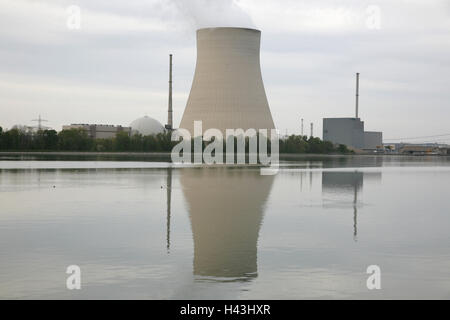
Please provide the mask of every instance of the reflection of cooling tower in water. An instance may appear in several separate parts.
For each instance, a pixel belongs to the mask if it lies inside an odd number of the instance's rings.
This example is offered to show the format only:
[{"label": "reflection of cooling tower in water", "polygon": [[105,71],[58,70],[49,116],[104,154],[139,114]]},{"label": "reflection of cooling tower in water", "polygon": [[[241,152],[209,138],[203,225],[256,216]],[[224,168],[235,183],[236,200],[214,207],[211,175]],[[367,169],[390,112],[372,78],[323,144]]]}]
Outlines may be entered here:
[{"label": "reflection of cooling tower in water", "polygon": [[237,170],[222,168],[209,168],[205,169],[182,169],[180,176],[180,180],[189,209],[194,242],[194,275],[233,278],[246,278],[255,277],[257,273],[257,244],[259,232],[263,217],[264,205],[269,194],[273,180],[273,176],[261,176],[259,170]]},{"label": "reflection of cooling tower in water", "polygon": [[261,31],[252,29],[240,28],[222,27],[218,28],[206,28],[197,30],[197,59],[196,68],[191,90],[183,116],[180,124],[180,128],[188,129],[193,136],[193,122],[201,119],[204,131],[210,128],[217,128],[225,135],[225,129],[274,129],[274,124],[266,96],[261,74],[260,63],[260,45]]}]

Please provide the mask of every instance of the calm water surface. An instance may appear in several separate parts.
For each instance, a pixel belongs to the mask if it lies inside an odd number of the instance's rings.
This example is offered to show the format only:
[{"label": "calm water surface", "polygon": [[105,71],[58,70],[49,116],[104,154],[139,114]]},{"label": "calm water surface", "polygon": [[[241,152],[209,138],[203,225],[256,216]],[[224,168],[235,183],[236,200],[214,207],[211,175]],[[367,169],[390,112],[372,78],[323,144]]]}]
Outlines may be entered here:
[{"label": "calm water surface", "polygon": [[[171,299],[320,299],[354,299],[427,298],[450,299],[450,159],[442,157],[304,157],[284,160],[278,175],[261,176],[258,168],[204,168],[175,167],[160,159],[135,158],[0,156],[0,298],[25,299],[37,298],[78,299],[106,298]],[[66,290],[66,267],[75,264],[82,269],[82,290]],[[378,265],[381,269],[381,290],[367,290],[368,265]]]}]

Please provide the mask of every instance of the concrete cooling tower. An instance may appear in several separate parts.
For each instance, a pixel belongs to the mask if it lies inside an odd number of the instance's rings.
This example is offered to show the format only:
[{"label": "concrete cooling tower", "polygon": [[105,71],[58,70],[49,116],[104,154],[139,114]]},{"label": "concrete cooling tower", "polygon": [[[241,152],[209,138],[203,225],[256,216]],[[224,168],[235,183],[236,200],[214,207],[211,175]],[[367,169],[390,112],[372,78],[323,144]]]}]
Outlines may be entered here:
[{"label": "concrete cooling tower", "polygon": [[275,129],[274,124],[266,96],[261,74],[260,63],[260,45],[261,31],[252,29],[227,27],[207,28],[197,30],[197,59],[195,73],[188,101],[179,127],[189,130],[194,137],[193,124],[195,120],[202,120],[202,126],[203,132],[210,128],[218,128],[225,136],[225,129]]}]

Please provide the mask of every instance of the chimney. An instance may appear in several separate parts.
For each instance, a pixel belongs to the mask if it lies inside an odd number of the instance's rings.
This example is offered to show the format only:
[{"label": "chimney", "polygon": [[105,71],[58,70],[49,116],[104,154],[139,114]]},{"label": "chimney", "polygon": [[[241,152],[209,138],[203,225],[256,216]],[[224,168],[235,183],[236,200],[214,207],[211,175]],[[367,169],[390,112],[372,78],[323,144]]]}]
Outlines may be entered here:
[{"label": "chimney", "polygon": [[303,117],[301,120],[301,135],[303,136],[304,131],[303,128],[304,128],[303,123]]},{"label": "chimney", "polygon": [[311,127],[311,139],[313,136],[313,125],[312,121],[310,125]]},{"label": "chimney", "polygon": [[356,73],[356,104],[355,117],[358,118],[359,116],[359,112],[358,107],[359,109],[359,73]]},{"label": "chimney", "polygon": [[173,129],[173,120],[172,101],[172,54],[169,55],[170,60],[169,71],[169,90],[168,109],[168,122],[166,126],[165,126],[168,131],[169,129],[169,131]]}]

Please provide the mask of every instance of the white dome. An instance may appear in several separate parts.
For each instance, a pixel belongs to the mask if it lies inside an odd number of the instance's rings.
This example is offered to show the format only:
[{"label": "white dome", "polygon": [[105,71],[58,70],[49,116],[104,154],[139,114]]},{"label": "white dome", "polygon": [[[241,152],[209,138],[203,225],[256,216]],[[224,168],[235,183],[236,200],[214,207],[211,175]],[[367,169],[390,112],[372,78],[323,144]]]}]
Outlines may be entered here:
[{"label": "white dome", "polygon": [[143,135],[144,136],[149,135],[153,135],[164,132],[164,128],[162,124],[158,121],[157,120],[147,116],[142,117],[135,120],[130,124],[132,131],[137,132]]}]

